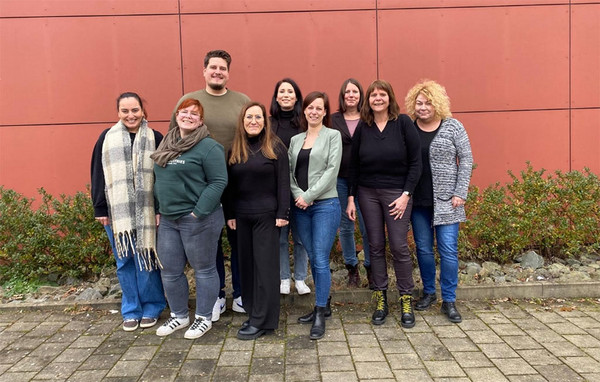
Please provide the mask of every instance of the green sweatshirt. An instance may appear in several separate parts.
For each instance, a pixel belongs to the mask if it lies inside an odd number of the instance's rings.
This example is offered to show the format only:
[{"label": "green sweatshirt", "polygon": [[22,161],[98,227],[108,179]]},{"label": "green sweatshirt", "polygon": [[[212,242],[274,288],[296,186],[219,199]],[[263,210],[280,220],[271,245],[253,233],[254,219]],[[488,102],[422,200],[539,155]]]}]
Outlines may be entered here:
[{"label": "green sweatshirt", "polygon": [[193,212],[198,218],[202,218],[215,211],[220,205],[220,198],[227,184],[227,172],[223,147],[212,138],[208,137],[203,139],[191,149],[174,159],[168,162],[164,168],[155,164],[154,168],[155,176],[154,194],[159,202],[159,211],[162,216],[170,220],[174,220]]}]

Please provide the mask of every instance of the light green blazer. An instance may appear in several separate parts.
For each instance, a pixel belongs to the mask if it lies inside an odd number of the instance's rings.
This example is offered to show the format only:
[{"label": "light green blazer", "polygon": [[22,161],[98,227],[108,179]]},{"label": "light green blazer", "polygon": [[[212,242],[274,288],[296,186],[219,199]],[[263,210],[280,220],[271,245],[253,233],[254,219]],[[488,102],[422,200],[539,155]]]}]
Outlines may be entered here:
[{"label": "light green blazer", "polygon": [[301,195],[305,202],[309,204],[316,200],[338,197],[336,186],[338,174],[342,156],[342,143],[340,131],[328,128],[324,126],[321,130],[311,150],[309,158],[309,167],[308,180],[309,186],[308,190],[304,191],[298,186],[295,175],[298,154],[300,151],[306,137],[306,132],[293,136],[291,140],[288,152],[290,168],[290,176],[291,190],[294,200]]}]

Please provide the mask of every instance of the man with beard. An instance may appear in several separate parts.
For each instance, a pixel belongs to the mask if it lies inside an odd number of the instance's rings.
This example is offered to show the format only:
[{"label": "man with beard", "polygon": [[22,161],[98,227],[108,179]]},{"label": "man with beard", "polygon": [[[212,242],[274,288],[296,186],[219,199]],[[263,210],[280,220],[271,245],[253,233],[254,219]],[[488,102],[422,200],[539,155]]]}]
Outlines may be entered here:
[{"label": "man with beard", "polygon": [[[190,98],[197,99],[202,105],[204,109],[204,123],[207,127],[211,137],[223,146],[226,154],[229,152],[237,126],[239,115],[243,106],[251,100],[244,94],[230,90],[226,87],[229,77],[229,71],[231,60],[230,54],[223,50],[212,50],[207,53],[204,59],[204,66],[203,73],[206,85],[204,89],[185,94],[177,103],[175,110],[183,100]],[[238,263],[236,232],[227,228],[227,235],[231,248],[231,264],[233,295],[232,309],[236,312],[245,313],[241,298],[241,286]],[[218,321],[221,313],[225,312],[225,278],[224,259],[221,240],[220,239],[217,251],[217,269],[220,279],[220,291],[212,313],[212,322]],[[174,128],[176,124],[175,111],[171,118],[169,129]]]}]

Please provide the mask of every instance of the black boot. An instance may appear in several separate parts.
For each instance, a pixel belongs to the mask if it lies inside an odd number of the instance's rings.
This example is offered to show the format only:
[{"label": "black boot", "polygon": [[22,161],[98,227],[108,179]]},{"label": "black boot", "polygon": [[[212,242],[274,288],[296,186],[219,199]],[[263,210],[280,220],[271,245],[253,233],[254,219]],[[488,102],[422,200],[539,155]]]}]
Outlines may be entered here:
[{"label": "black boot", "polygon": [[[314,321],[314,316],[315,312],[314,310],[309,313],[298,318],[297,322],[302,324],[311,323]],[[331,296],[329,296],[326,307],[325,306],[325,311],[324,315],[326,319],[330,318],[332,313],[331,308]]]},{"label": "black boot", "polygon": [[325,314],[327,307],[315,307],[314,312],[314,318],[310,332],[310,339],[313,340],[319,339],[323,337],[325,333],[326,321]]},{"label": "black boot", "polygon": [[415,326],[415,317],[412,304],[413,299],[411,295],[405,294],[407,295],[401,295],[399,300],[401,307],[401,323],[402,327],[407,328],[411,328]]},{"label": "black boot", "polygon": [[357,265],[352,266],[346,263],[346,267],[348,271],[348,287],[355,287],[355,288],[359,287],[360,283],[360,278],[359,274],[358,267]]},{"label": "black boot", "polygon": [[381,325],[385,323],[386,317],[389,313],[387,301],[387,290],[373,292],[373,297],[376,301],[376,309],[372,316],[372,323],[375,325]]},{"label": "black boot", "polygon": [[364,266],[367,274],[368,286],[369,289],[373,290],[374,288],[373,280],[372,279],[372,274],[371,267],[370,265],[368,266]]},{"label": "black boot", "polygon": [[435,293],[431,294],[427,293],[423,293],[422,297],[417,302],[415,305],[415,309],[420,311],[428,309],[432,304],[436,302],[437,298]]},{"label": "black boot", "polygon": [[450,322],[457,323],[458,323],[462,322],[462,318],[456,307],[454,302],[442,302],[441,312],[446,315]]}]

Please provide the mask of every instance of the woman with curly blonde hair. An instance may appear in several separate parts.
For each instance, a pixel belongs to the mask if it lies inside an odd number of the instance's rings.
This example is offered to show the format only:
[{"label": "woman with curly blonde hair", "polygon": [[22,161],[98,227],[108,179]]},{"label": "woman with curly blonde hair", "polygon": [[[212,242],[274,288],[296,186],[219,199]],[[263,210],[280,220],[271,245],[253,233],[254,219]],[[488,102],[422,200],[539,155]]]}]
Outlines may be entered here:
[{"label": "woman with curly blonde hair", "polygon": [[437,300],[435,287],[436,269],[435,257],[433,247],[435,238],[440,258],[440,284],[442,299],[441,312],[445,314],[451,322],[457,323],[463,320],[455,305],[456,289],[458,282],[458,241],[459,223],[466,220],[464,206],[467,196],[473,161],[469,139],[463,125],[455,119],[451,118],[450,101],[443,86],[434,81],[423,80],[410,89],[405,99],[406,111],[414,121],[421,143],[421,152],[423,171],[414,192],[411,220],[417,251],[417,257],[424,288],[422,297],[415,305],[415,310],[426,310]]}]

